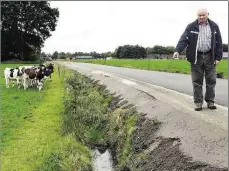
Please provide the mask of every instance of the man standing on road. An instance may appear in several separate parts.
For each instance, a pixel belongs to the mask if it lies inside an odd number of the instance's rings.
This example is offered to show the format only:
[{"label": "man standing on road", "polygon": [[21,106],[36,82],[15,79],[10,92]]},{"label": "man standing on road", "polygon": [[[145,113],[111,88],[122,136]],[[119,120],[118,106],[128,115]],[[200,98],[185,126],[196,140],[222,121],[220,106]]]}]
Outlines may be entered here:
[{"label": "man standing on road", "polygon": [[203,90],[202,90],[204,74],[205,72],[206,87],[205,100],[207,103],[208,108],[212,109],[216,109],[216,106],[214,104],[215,95],[216,75],[216,66],[222,58],[222,53],[223,53],[221,33],[217,24],[208,18],[209,14],[207,9],[199,9],[197,13],[197,20],[189,24],[182,35],[175,49],[174,53],[173,58],[177,58],[182,51],[187,47],[186,56],[187,60],[191,63],[191,75],[193,87],[194,98],[194,102],[196,106],[195,110],[198,111],[202,110],[203,100]]}]

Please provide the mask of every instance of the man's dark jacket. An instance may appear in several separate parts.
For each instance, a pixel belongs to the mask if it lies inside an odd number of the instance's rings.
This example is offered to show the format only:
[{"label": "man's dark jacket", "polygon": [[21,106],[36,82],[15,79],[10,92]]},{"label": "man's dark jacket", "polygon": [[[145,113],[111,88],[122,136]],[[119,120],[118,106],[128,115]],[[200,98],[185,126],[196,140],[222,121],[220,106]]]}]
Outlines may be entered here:
[{"label": "man's dark jacket", "polygon": [[[186,52],[186,56],[187,60],[191,63],[196,63],[197,59],[197,51],[196,46],[197,48],[197,43],[199,31],[199,27],[198,20],[196,20],[188,25],[181,37],[175,49],[175,52],[177,52],[180,54],[187,46]],[[221,34],[218,26],[216,23],[209,19],[208,20],[208,21],[210,25],[212,38],[211,36],[211,46],[212,60],[213,64],[215,60],[216,60],[220,61],[222,58],[223,50]]]}]

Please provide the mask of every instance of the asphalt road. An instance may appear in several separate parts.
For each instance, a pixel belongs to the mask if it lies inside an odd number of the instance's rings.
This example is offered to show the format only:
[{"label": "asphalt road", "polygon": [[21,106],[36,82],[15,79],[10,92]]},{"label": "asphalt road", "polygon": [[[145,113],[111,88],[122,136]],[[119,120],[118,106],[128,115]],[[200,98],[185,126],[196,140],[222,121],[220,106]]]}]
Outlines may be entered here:
[{"label": "asphalt road", "polygon": [[[181,93],[187,94],[192,96],[193,94],[193,90],[192,86],[191,77],[190,75],[179,74],[175,73],[169,73],[153,71],[142,70],[127,68],[118,67],[102,65],[95,64],[81,63],[75,63],[75,65],[93,70],[102,71],[121,76],[123,76],[131,78],[149,83],[167,88],[173,90],[177,91]],[[228,80],[226,79],[217,79],[215,103],[224,106],[228,107]],[[205,92],[205,82],[204,80],[203,92]]]}]

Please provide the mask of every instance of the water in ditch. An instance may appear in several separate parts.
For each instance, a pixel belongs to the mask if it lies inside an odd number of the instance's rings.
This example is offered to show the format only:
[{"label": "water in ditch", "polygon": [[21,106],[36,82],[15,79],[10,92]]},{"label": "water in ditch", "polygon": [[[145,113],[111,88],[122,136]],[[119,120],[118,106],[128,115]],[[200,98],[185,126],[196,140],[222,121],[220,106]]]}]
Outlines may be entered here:
[{"label": "water in ditch", "polygon": [[96,149],[93,151],[94,155],[94,171],[113,171],[112,161],[112,157],[108,149],[104,152],[101,152],[97,149]]}]

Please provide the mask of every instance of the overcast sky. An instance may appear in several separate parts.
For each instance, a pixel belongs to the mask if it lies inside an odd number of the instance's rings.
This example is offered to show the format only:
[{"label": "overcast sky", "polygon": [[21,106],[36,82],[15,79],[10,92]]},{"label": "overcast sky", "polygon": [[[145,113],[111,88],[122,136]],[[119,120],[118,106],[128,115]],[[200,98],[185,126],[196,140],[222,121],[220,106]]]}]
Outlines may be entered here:
[{"label": "overcast sky", "polygon": [[159,1],[109,1],[50,1],[51,7],[55,7],[59,8],[60,16],[56,28],[51,37],[47,39],[42,50],[46,53],[53,53],[54,51],[63,52],[70,52],[72,53],[77,51],[88,52],[94,51],[99,52],[114,51],[117,46],[128,44],[135,45],[137,44],[146,47],[153,47],[154,45],[171,46],[176,46],[177,42],[187,25],[189,23],[195,20],[197,16],[196,11],[197,13],[198,8],[207,8],[210,14],[209,18],[215,21],[219,26],[222,36],[223,42],[228,43],[228,1],[187,1],[183,2],[175,1],[171,2]]}]

